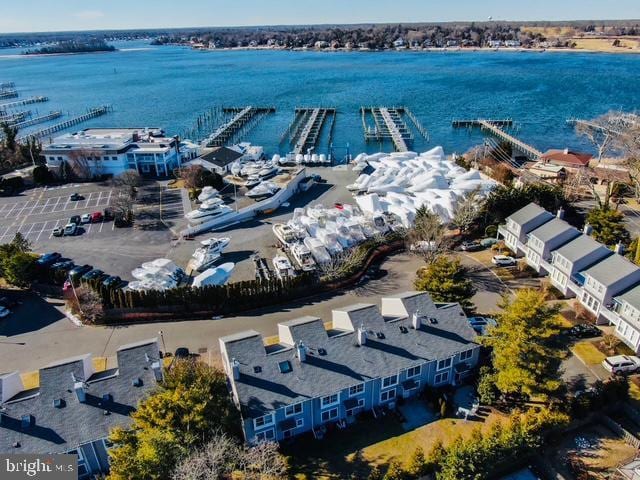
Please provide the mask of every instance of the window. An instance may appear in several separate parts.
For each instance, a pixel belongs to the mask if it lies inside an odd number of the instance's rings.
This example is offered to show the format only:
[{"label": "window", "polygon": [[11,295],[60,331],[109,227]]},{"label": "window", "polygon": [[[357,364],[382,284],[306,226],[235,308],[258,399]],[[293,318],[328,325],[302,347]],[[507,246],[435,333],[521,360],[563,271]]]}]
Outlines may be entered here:
[{"label": "window", "polygon": [[357,395],[364,392],[364,383],[363,383],[350,387],[349,392],[349,396],[352,396]]},{"label": "window", "polygon": [[80,449],[70,451],[66,453],[73,454],[77,455],[78,459],[78,478],[81,480],[90,477],[90,472],[87,466],[86,461]]},{"label": "window", "polygon": [[435,378],[434,383],[437,385],[445,382],[448,381],[449,376],[449,372],[447,371],[448,372],[443,372],[436,375]]},{"label": "window", "polygon": [[322,421],[325,422],[332,420],[338,417],[338,408],[335,408],[322,412],[321,417]]},{"label": "window", "polygon": [[262,432],[257,433],[256,436],[256,441],[261,442],[270,441],[268,440],[273,440],[275,437],[274,429],[269,429]]},{"label": "window", "polygon": [[321,399],[321,407],[324,408],[335,404],[338,403],[338,394],[334,394],[332,395],[326,396]]},{"label": "window", "polygon": [[460,355],[460,360],[463,361],[468,359],[472,357],[473,354],[473,350],[466,350],[468,351],[461,352]]},{"label": "window", "polygon": [[442,370],[450,367],[452,363],[452,358],[446,358],[448,359],[440,360],[437,365],[437,370]]},{"label": "window", "polygon": [[260,417],[254,419],[254,424],[255,428],[260,428],[273,424],[273,414],[267,414],[266,416]]},{"label": "window", "polygon": [[394,389],[393,389],[381,392],[380,397],[380,401],[382,402],[386,402],[391,400],[395,398],[396,396],[396,390]]},{"label": "window", "polygon": [[111,161],[117,161],[118,159],[118,158],[114,156],[110,158],[113,160]]},{"label": "window", "polygon": [[278,364],[280,372],[284,374],[292,371],[292,366],[290,361],[288,360],[284,360],[286,361],[279,362],[279,364]]},{"label": "window", "polygon": [[50,162],[51,161],[55,161],[55,157],[49,157]]},{"label": "window", "polygon": [[597,300],[590,295],[588,293],[584,292],[582,298],[582,303],[595,313],[596,312],[598,311],[600,304]]},{"label": "window", "polygon": [[302,413],[303,408],[302,403],[295,403],[297,404],[290,405],[285,407],[285,416],[288,416],[287,417]]},{"label": "window", "polygon": [[296,428],[302,427],[304,424],[304,419],[300,418],[299,418],[297,419],[296,420]]},{"label": "window", "polygon": [[382,379],[382,387],[385,388],[392,386],[397,384],[398,379],[398,375],[393,375]]},{"label": "window", "polygon": [[350,417],[354,415],[358,409],[364,407],[365,401],[364,403],[364,399],[360,398],[358,401],[357,406],[354,407],[346,411],[346,415]]},{"label": "window", "polygon": [[409,378],[415,377],[421,373],[421,366],[417,366],[407,369],[407,372],[406,377]]}]

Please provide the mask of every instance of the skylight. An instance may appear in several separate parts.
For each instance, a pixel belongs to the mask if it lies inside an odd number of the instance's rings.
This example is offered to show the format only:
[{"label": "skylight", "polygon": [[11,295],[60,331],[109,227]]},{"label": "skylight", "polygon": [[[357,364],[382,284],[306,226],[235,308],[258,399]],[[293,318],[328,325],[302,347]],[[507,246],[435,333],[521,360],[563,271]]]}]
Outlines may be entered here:
[{"label": "skylight", "polygon": [[292,366],[290,361],[286,359],[286,361],[279,362],[278,366],[281,373],[288,373],[292,371]]}]

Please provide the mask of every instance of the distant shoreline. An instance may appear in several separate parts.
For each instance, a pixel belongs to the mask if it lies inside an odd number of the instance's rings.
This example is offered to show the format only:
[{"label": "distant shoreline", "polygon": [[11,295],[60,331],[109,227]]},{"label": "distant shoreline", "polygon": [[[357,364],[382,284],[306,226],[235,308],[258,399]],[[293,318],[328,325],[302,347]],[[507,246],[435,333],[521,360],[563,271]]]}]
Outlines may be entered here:
[{"label": "distant shoreline", "polygon": [[37,57],[60,56],[80,55],[93,54],[100,54],[113,53],[119,51],[119,48],[114,50],[101,50],[81,52],[68,52],[46,53],[25,53],[23,52],[15,56],[30,57]]}]

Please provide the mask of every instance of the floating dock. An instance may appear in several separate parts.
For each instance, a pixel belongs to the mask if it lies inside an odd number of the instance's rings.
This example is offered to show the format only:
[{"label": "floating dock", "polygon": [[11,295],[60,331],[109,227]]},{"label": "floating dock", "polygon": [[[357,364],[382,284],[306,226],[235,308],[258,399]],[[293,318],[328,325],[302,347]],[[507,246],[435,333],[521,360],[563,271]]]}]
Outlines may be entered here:
[{"label": "floating dock", "polygon": [[[395,147],[396,151],[401,152],[408,151],[410,143],[412,143],[414,138],[410,129],[401,116],[407,110],[403,107],[361,107],[361,113],[366,142],[375,141],[381,142],[387,140],[391,140]],[[368,113],[373,117],[374,125],[373,129],[367,124],[366,117]]]},{"label": "floating dock", "polygon": [[13,102],[4,104],[0,104],[0,112],[5,112],[9,109],[19,106],[38,103],[47,102],[49,99],[45,96],[35,96],[37,97],[32,97]]},{"label": "floating dock", "polygon": [[107,113],[111,110],[111,106],[103,106],[89,109],[85,114],[74,117],[62,122],[37,131],[30,132],[18,137],[16,141],[23,141],[29,139],[36,139],[48,136],[49,135],[69,128],[75,125],[86,121],[103,115]]},{"label": "floating dock", "polygon": [[337,109],[332,107],[299,107],[295,109],[295,119],[280,139],[283,141],[288,139],[291,146],[292,144],[294,154],[303,154],[315,149],[319,141],[322,131],[327,119],[331,116],[332,120],[330,130],[330,136],[332,133]]},{"label": "floating dock", "polygon": [[504,131],[501,127],[513,125],[511,120],[494,120],[478,119],[476,120],[454,120],[451,124],[455,127],[478,128],[496,137],[500,140],[507,143],[530,159],[536,161],[543,155],[540,151]]},{"label": "floating dock", "polygon": [[0,83],[0,89],[11,89],[15,88],[15,83],[13,82],[3,82],[5,83]]},{"label": "floating dock", "polygon": [[18,98],[18,92],[14,89],[0,89],[0,99]]},{"label": "floating dock", "polygon": [[20,129],[24,128],[41,123],[42,123],[58,118],[62,116],[62,111],[53,111],[48,114],[32,118],[28,120],[22,121],[14,124],[13,127]]},{"label": "floating dock", "polygon": [[0,110],[0,123],[7,123],[10,125],[20,122],[31,116],[31,111],[21,111],[11,114],[4,114]]},{"label": "floating dock", "polygon": [[223,107],[222,110],[225,114],[235,114],[232,118],[218,127],[214,132],[200,142],[203,147],[207,147],[222,146],[233,140],[237,139],[242,135],[248,133],[264,116],[275,112],[275,107],[263,107],[248,106],[244,107]]}]

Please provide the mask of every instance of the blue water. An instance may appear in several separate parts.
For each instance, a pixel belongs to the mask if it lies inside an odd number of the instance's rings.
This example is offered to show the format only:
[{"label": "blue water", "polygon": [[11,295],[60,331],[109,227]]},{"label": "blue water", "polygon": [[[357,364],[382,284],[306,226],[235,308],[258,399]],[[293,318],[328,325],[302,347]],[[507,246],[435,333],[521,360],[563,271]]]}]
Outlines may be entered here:
[{"label": "blue water", "polygon": [[540,149],[569,147],[588,149],[565,122],[570,117],[593,117],[613,109],[636,110],[640,105],[640,55],[608,55],[604,54],[479,52],[475,53],[423,53],[419,52],[341,53],[270,51],[233,51],[199,52],[182,47],[152,47],[143,42],[117,43],[122,50],[114,53],[42,57],[21,57],[16,50],[0,50],[0,82],[14,81],[22,96],[45,95],[51,99],[48,103],[29,106],[40,113],[56,109],[73,114],[84,112],[88,106],[111,104],[115,112],[81,125],[86,126],[161,126],[171,134],[179,134],[192,126],[196,116],[214,106],[256,104],[277,106],[277,112],[260,123],[246,139],[265,146],[268,153],[278,151],[278,138],[293,118],[293,109],[297,106],[331,105],[339,109],[333,143],[339,146],[349,144],[352,153],[380,150],[379,144],[365,145],[359,111],[361,105],[407,105],[431,133],[428,143],[417,136],[413,149],[418,151],[442,144],[448,153],[461,152],[481,141],[481,134],[451,128],[451,119],[463,117],[514,118],[518,136]]}]

